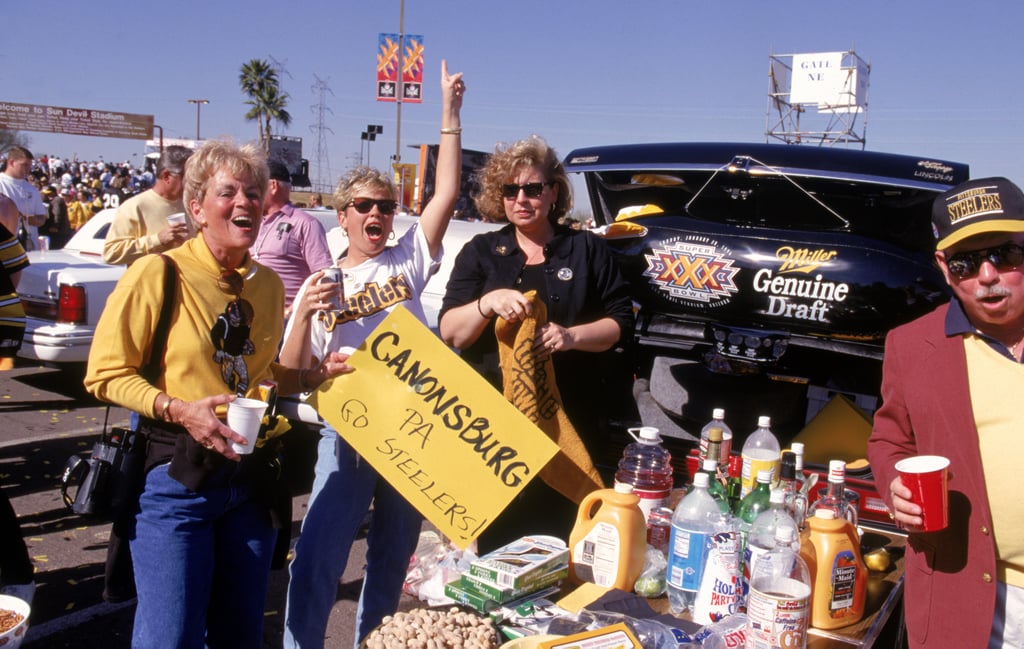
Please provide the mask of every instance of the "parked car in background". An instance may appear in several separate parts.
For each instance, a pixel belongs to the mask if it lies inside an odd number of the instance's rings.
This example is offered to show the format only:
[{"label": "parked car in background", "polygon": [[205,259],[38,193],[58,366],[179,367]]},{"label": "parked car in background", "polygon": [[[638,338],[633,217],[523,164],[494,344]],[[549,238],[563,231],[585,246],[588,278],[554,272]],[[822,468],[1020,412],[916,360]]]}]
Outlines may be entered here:
[{"label": "parked car in background", "polygon": [[18,289],[27,317],[26,329],[19,356],[48,365],[69,366],[84,364],[87,359],[96,324],[110,292],[126,267],[106,264],[102,259],[103,244],[115,209],[104,209],[84,224],[61,249],[42,252],[33,250],[28,253],[30,265],[23,271]]},{"label": "parked car in background", "polygon": [[[106,264],[102,258],[102,247],[116,209],[106,209],[95,215],[60,250],[28,252],[30,264],[22,273],[18,291],[26,310],[27,322],[20,357],[50,366],[73,368],[82,366],[87,360],[96,325],[110,293],[127,266]],[[444,242],[446,253],[439,272],[428,283],[423,300],[428,319],[434,327],[447,281],[455,256],[467,240],[477,233],[497,226],[493,224],[452,221]],[[324,225],[332,254],[336,257],[344,253],[348,243],[337,224],[337,213],[330,209],[308,210]],[[413,216],[400,214],[395,217],[395,239],[405,232],[417,219]]]},{"label": "parked car in background", "polygon": [[636,307],[637,400],[645,423],[660,427],[664,433],[692,440],[711,416],[712,407],[725,406],[729,423],[744,435],[755,428],[758,414],[771,414],[774,428],[784,439],[800,429],[835,393],[843,394],[869,414],[878,405],[884,337],[888,330],[929,311],[949,299],[946,285],[934,262],[929,210],[936,195],[968,178],[968,165],[926,158],[811,146],[717,143],[602,146],[574,150],[564,159],[568,172],[583,174],[597,229],[606,236],[630,282]]}]

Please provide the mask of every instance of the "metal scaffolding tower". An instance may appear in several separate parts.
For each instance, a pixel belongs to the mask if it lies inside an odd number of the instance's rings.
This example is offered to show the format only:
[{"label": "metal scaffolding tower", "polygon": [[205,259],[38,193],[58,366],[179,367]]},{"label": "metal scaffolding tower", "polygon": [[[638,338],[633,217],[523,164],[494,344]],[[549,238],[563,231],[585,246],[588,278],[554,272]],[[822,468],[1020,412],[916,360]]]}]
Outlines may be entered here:
[{"label": "metal scaffolding tower", "polygon": [[802,54],[770,55],[768,105],[766,124],[766,140],[777,139],[789,144],[816,144],[823,146],[859,144],[863,149],[866,145],[867,99],[871,66],[854,52],[850,51]]}]

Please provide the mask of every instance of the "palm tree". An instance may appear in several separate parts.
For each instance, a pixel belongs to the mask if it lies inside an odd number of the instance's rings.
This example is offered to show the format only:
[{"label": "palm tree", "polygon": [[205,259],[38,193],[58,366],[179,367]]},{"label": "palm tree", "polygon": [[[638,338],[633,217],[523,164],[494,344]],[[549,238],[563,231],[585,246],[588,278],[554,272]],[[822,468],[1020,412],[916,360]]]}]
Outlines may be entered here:
[{"label": "palm tree", "polygon": [[241,89],[249,98],[245,103],[251,107],[244,117],[249,121],[257,121],[259,128],[259,141],[265,151],[269,151],[272,119],[286,126],[290,124],[291,117],[286,108],[289,95],[281,91],[276,70],[265,61],[260,59],[253,59],[242,65],[239,80]]}]

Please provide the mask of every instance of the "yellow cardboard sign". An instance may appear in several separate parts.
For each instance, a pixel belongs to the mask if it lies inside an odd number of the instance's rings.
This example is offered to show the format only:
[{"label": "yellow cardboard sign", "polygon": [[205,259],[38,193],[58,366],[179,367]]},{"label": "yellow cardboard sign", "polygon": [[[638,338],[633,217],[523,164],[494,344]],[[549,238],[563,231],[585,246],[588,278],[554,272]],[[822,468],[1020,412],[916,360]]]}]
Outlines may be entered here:
[{"label": "yellow cardboard sign", "polygon": [[464,549],[479,535],[557,452],[557,445],[402,306],[398,307],[370,334],[348,361],[356,371],[325,382],[308,401],[375,470],[456,545]]}]

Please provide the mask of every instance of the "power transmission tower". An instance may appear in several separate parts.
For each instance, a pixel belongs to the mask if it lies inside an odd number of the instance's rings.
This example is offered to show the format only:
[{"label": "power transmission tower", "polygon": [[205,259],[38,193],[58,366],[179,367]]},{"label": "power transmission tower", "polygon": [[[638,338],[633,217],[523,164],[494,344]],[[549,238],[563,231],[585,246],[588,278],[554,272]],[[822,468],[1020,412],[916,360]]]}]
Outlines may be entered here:
[{"label": "power transmission tower", "polygon": [[317,98],[317,104],[311,107],[315,117],[315,124],[309,128],[316,136],[316,148],[315,152],[316,172],[314,186],[317,191],[330,192],[332,188],[333,176],[330,167],[327,140],[327,133],[334,133],[327,125],[326,118],[328,113],[334,114],[325,102],[327,93],[333,94],[326,82],[314,74],[315,84],[311,87]]},{"label": "power transmission tower", "polygon": [[294,78],[291,74],[286,68],[287,62],[287,58],[282,62],[277,59],[271,55],[267,55],[273,65],[271,66],[279,76],[282,74],[286,74],[290,79],[294,80]]}]

